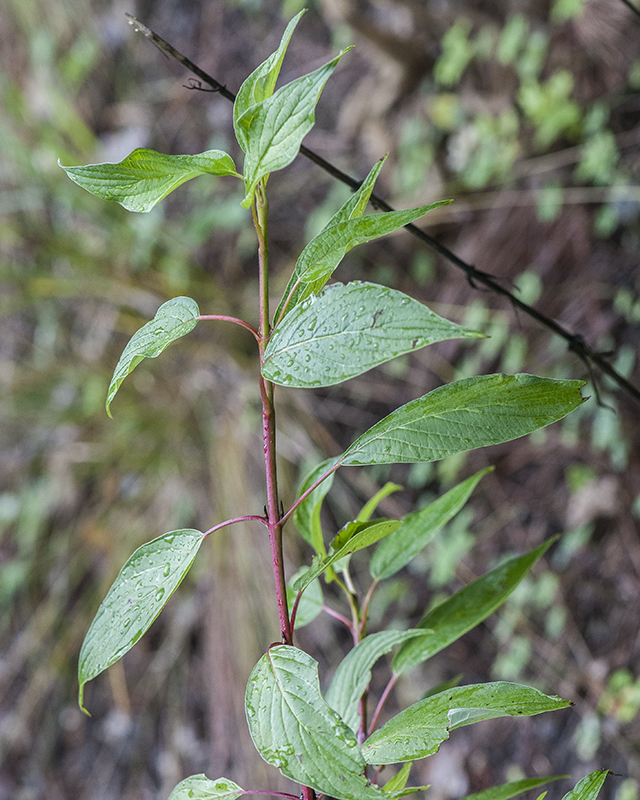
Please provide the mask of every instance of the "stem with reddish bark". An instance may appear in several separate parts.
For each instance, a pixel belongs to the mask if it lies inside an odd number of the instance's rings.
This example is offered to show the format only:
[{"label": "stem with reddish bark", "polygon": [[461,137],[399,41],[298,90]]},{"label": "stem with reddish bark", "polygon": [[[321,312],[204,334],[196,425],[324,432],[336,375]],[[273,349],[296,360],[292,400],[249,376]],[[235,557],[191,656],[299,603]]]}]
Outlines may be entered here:
[{"label": "stem with reddish bark", "polygon": [[[267,496],[267,513],[266,518],[272,557],[276,594],[282,639],[283,643],[289,645],[293,643],[287,600],[282,541],[282,526],[278,493],[276,462],[276,438],[274,396],[274,388],[272,383],[264,379],[261,374],[259,381],[262,404],[262,426]],[[268,204],[263,185],[258,185],[252,210],[253,219],[258,237],[259,249],[260,315],[259,335],[260,365],[262,366],[270,334],[268,286],[268,252],[267,229]]]}]

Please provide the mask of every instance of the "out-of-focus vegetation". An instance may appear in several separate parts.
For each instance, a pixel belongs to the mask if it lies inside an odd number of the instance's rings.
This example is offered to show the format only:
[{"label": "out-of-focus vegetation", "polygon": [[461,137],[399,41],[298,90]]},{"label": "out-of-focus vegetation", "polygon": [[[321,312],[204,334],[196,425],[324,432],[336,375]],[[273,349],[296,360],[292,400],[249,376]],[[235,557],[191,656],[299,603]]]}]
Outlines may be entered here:
[{"label": "out-of-focus vegetation", "polygon": [[[301,4],[274,0],[142,3],[12,0],[0,9],[0,314],[0,434],[1,620],[0,798],[163,798],[184,775],[200,771],[261,780],[242,718],[244,680],[260,654],[279,635],[271,608],[269,555],[250,527],[210,542],[210,571],[200,567],[146,638],[91,691],[95,717],[87,721],[75,706],[76,655],[90,619],[119,566],[140,543],[176,526],[207,526],[233,513],[261,513],[263,492],[253,454],[258,448],[258,406],[245,379],[249,339],[235,330],[200,331],[131,378],[108,421],[103,400],[112,369],[126,340],[170,296],[189,293],[206,313],[244,314],[245,300],[256,292],[252,233],[234,184],[195,180],[147,215],[131,215],[80,192],[56,165],[120,159],[137,145],[180,154],[231,146],[231,108],[217,96],[186,91],[187,75],[132,32],[122,12],[134,13],[233,90],[276,42],[283,23]],[[388,149],[394,166],[386,189],[399,207],[455,196],[430,231],[477,266],[517,284],[522,296],[614,356],[616,367],[639,385],[640,283],[640,20],[619,0],[495,4],[322,0],[311,5],[284,70],[324,58],[331,45],[356,41],[353,71],[346,61],[327,90],[309,144],[360,177]],[[481,726],[482,749],[465,729],[420,775],[437,797],[452,797],[514,777],[512,763],[529,763],[534,774],[609,767],[630,779],[604,787],[619,800],[635,800],[639,771],[638,669],[640,469],[637,407],[605,381],[600,389],[609,409],[590,403],[547,435],[439,464],[345,475],[335,517],[347,518],[365,489],[389,476],[406,487],[401,510],[426,504],[439,490],[491,461],[498,468],[481,489],[472,515],[461,514],[387,591],[371,614],[411,620],[428,595],[436,599],[507,554],[532,547],[551,533],[565,533],[545,572],[538,569],[483,631],[475,632],[399,688],[407,697],[463,671],[466,679],[526,679],[576,701],[572,714],[517,731]],[[378,277],[406,288],[452,319],[491,335],[474,349],[448,343],[311,398],[287,392],[281,426],[282,471],[292,487],[299,469],[339,450],[340,443],[394,406],[454,377],[499,370],[585,378],[583,366],[556,339],[494,298],[471,289],[452,268],[400,236],[349,260],[350,277]],[[323,223],[345,195],[316,169],[299,163],[272,180],[285,210],[272,219],[272,261],[289,264],[306,229]],[[311,645],[330,659],[342,643],[328,622]],[[243,585],[244,602],[231,604],[225,587]],[[230,649],[231,632],[244,629],[242,650]]]}]

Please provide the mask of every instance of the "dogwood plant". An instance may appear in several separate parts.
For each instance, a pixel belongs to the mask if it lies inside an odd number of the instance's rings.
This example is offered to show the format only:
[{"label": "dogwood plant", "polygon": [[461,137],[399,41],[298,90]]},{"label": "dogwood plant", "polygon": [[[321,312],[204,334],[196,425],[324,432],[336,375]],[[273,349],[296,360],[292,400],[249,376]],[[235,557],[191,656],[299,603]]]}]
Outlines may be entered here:
[{"label": "dogwood plant", "polygon": [[[314,122],[315,109],[325,84],[347,49],[321,67],[275,90],[281,65],[301,12],[287,26],[278,49],[245,80],[234,103],[233,120],[236,138],[245,158],[241,173],[228,153],[213,149],[196,155],[167,155],[139,148],[121,162],[64,168],[68,176],[86,190],[135,212],[147,212],[183,182],[200,175],[226,176],[244,183],[243,207],[250,210],[257,237],[259,291],[256,322],[201,313],[195,299],[177,296],[161,305],[154,318],[133,335],[116,366],[106,395],[107,414],[124,379],[146,358],[157,358],[165,348],[207,319],[240,324],[254,336],[260,369],[257,391],[261,399],[266,498],[265,513],[220,521],[204,532],[190,529],[170,531],[141,546],[127,561],[98,610],[82,646],[79,661],[79,702],[84,711],[84,686],[132,648],[156,618],[188,572],[205,540],[215,531],[248,519],[262,524],[271,550],[281,642],[271,646],[251,671],[246,691],[246,719],[260,756],[299,786],[287,798],[324,795],[344,800],[393,800],[427,788],[407,785],[411,764],[436,752],[454,729],[496,717],[532,715],[567,707],[571,703],[524,685],[504,682],[434,687],[424,698],[379,726],[380,712],[398,676],[441,651],[491,614],[512,592],[553,541],[500,564],[425,614],[414,629],[368,631],[368,608],[377,586],[407,565],[466,502],[487,469],[468,478],[423,509],[397,519],[373,517],[381,499],[399,487],[387,484],[327,542],[321,521],[321,507],[339,467],[434,461],[459,452],[515,439],[558,420],[582,404],[581,381],[555,380],[529,375],[485,375],[452,382],[407,403],[358,436],[341,455],[321,463],[304,479],[290,508],[281,507],[276,468],[275,384],[303,389],[338,384],[399,356],[442,340],[482,336],[445,319],[402,292],[368,282],[329,282],[349,249],[396,230],[449,201],[383,214],[364,213],[384,159],[376,164],[354,194],[302,250],[275,313],[270,312],[267,181],[270,173],[290,165]],[[294,644],[295,627],[311,623],[323,605],[322,581],[335,582],[344,595],[345,613],[333,612],[349,629],[355,645],[338,667],[325,693],[321,692],[317,661]],[[252,792],[225,778],[192,775],[172,791],[170,800],[230,800]],[[282,542],[284,524],[290,523],[315,552],[312,563],[286,582]],[[395,649],[389,682],[374,708],[368,689],[374,662]],[[350,573],[350,555],[369,547],[371,584],[359,590]],[[580,781],[567,797],[577,800],[595,799],[608,771],[600,769]],[[483,793],[484,800],[506,800],[551,778],[519,780]],[[401,766],[382,786],[378,776],[382,765]]]}]

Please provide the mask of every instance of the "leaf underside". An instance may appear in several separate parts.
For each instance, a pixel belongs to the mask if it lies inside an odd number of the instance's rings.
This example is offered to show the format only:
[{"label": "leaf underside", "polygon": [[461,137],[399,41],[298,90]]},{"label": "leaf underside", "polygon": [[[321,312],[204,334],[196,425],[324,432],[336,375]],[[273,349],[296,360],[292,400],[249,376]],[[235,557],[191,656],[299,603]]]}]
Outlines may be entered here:
[{"label": "leaf underside", "polygon": [[78,671],[80,706],[84,712],[83,697],[85,684],[109,667],[133,647],[154,621],[189,570],[203,540],[203,534],[197,530],[185,529],[167,533],[143,545],[135,551],[122,568],[102,603],[85,637],[80,653]]},{"label": "leaf underside", "polygon": [[199,309],[195,301],[187,297],[176,297],[161,305],[153,319],[136,332],[126,346],[116,366],[107,392],[106,407],[107,413],[111,416],[110,405],[123,381],[144,358],[154,358],[160,355],[169,344],[193,330],[198,321]]}]

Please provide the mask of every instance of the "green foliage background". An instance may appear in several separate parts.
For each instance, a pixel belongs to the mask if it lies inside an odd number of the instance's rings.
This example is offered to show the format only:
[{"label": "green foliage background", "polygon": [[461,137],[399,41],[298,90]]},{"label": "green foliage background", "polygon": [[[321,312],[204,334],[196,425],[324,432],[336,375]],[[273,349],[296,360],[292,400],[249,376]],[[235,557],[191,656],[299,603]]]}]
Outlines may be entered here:
[{"label": "green foliage background", "polygon": [[[134,13],[233,90],[274,45],[299,2],[211,0],[207,3],[149,2],[126,8],[115,2],[11,0],[0,9],[0,312],[3,318],[0,345],[0,638],[0,798],[164,798],[184,775],[200,771],[275,788],[274,776],[253,751],[242,715],[244,685],[254,663],[277,634],[268,551],[249,526],[207,542],[207,556],[137,647],[90,690],[94,719],[84,719],[75,705],[77,655],[89,622],[119,567],[138,545],[173,527],[204,527],[233,514],[262,512],[258,418],[249,335],[229,328],[200,329],[133,376],[114,402],[114,422],[104,415],[104,395],[113,368],[127,339],[172,295],[190,294],[204,312],[251,316],[256,287],[253,236],[235,183],[194,180],[147,215],[132,215],[80,192],[56,165],[120,159],[136,146],[180,154],[232,148],[230,104],[218,97],[182,89],[189,78],[177,64],[166,61],[126,24],[123,11]],[[618,0],[516,4],[353,2],[312,2],[285,64],[286,78],[321,62],[338,47],[357,43],[327,87],[308,144],[360,177],[389,150],[381,187],[400,209],[453,196],[456,202],[428,217],[429,231],[476,265],[517,284],[523,297],[614,356],[615,366],[640,385],[637,351],[640,332],[640,155],[640,21]],[[551,556],[484,627],[399,684],[403,700],[414,701],[429,687],[464,672],[465,682],[522,678],[576,701],[573,711],[513,728],[503,721],[457,732],[419,777],[445,799],[517,777],[514,764],[530,764],[529,775],[609,767],[630,779],[607,782],[602,796],[637,797],[638,669],[640,467],[637,407],[604,383],[603,397],[616,413],[591,403],[552,430],[520,442],[430,465],[373,469],[339,477],[331,514],[340,524],[354,514],[370,489],[391,478],[406,491],[385,501],[384,513],[407,513],[489,463],[497,469],[481,483],[475,502],[453,520],[371,611],[375,619],[412,621],[430,596],[434,602],[489,566],[558,532],[565,534]],[[401,235],[348,257],[349,278],[380,279],[429,303],[435,311],[491,336],[478,344],[452,342],[400,359],[344,386],[308,394],[282,392],[281,467],[290,497],[299,471],[339,451],[361,430],[398,405],[448,380],[498,370],[585,379],[584,369],[561,343],[493,297],[476,292],[450,267]],[[326,221],[348,192],[301,160],[272,179],[272,262],[282,265],[282,285],[305,239]],[[333,664],[346,644],[327,621],[304,644]]]}]

